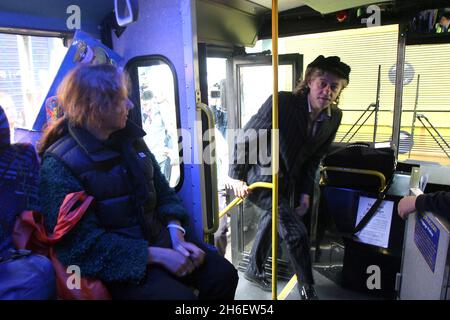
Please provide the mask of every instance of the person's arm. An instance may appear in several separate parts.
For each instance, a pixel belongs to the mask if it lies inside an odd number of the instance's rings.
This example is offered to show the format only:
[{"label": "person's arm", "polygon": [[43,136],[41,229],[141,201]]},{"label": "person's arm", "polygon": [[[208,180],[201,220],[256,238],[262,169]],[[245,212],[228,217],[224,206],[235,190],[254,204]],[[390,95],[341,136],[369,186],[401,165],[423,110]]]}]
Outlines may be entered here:
[{"label": "person's arm", "polygon": [[415,207],[420,211],[430,211],[434,213],[438,214],[444,217],[450,218],[450,192],[438,191],[438,192],[427,194],[419,195],[416,200]]},{"label": "person's arm", "polygon": [[416,211],[416,196],[406,196],[399,201],[397,209],[399,215],[402,219],[406,219],[408,215],[415,211]]},{"label": "person's arm", "polygon": [[[108,282],[113,281],[137,282],[144,277],[148,261],[148,251],[147,242],[143,240],[131,239],[109,232],[102,228],[93,209],[89,208],[77,225],[55,245],[57,257],[63,265],[76,265],[80,267],[83,276],[95,278]],[[55,226],[60,207],[66,195],[70,193],[83,190],[82,185],[64,164],[51,156],[46,156],[43,161],[40,173],[40,200],[47,230],[52,231]]]},{"label": "person's arm", "polygon": [[[261,129],[270,131],[272,124],[272,95],[263,104],[255,115],[248,121],[243,130],[239,130],[236,136],[236,140],[230,161],[228,175],[230,178],[227,183],[233,190],[235,195],[239,197],[246,197],[250,192],[247,185],[247,173],[250,166],[257,163],[249,163],[258,159],[258,141]],[[262,141],[268,144],[270,148],[270,141]],[[266,137],[270,137],[269,133]]]},{"label": "person's arm", "polygon": [[233,179],[245,181],[247,174],[248,166],[250,165],[249,160],[258,155],[257,150],[249,150],[250,147],[258,147],[258,137],[260,129],[271,130],[272,122],[272,95],[263,104],[255,115],[251,117],[251,118],[242,130],[238,129],[238,133],[236,136],[236,141],[229,167],[229,176]]},{"label": "person's arm", "polygon": [[426,211],[430,211],[445,218],[450,219],[450,192],[439,191],[437,192],[428,194],[424,194],[417,196],[407,196],[401,199],[398,205],[398,213],[401,218],[406,219],[408,215],[416,211],[422,212]]},{"label": "person's arm", "polygon": [[183,226],[187,226],[188,222],[188,214],[181,202],[161,172],[160,168],[150,151],[150,156],[154,169],[154,180],[157,197],[157,207],[156,209],[158,213],[166,223],[170,233],[173,249],[181,253],[185,258],[190,257],[195,267],[199,266],[203,263],[205,252],[193,244],[185,241],[185,230]]}]

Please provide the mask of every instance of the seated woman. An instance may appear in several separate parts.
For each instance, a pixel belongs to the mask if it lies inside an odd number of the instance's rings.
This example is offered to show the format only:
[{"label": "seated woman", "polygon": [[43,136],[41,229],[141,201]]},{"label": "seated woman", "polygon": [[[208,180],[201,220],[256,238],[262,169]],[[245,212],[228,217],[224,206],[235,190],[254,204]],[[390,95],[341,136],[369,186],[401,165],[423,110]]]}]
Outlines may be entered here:
[{"label": "seated woman", "polygon": [[12,241],[12,233],[17,216],[24,210],[38,210],[38,194],[37,190],[39,165],[37,156],[33,146],[29,144],[11,144],[10,137],[10,130],[13,126],[9,124],[4,110],[0,107],[0,300],[21,299],[48,299],[56,297],[56,286],[54,272],[50,261],[45,257],[15,250]]},{"label": "seated woman", "polygon": [[[67,193],[84,190],[95,198],[95,203],[72,230],[56,246],[56,254],[63,265],[79,265],[82,276],[102,279],[114,299],[233,299],[238,281],[237,271],[232,264],[204,245],[185,241],[183,225],[188,224],[188,214],[162,174],[153,155],[148,149],[142,138],[146,132],[127,119],[127,114],[133,106],[129,99],[124,75],[112,65],[82,65],[71,71],[63,80],[58,90],[58,97],[65,115],[46,131],[40,143],[39,153],[42,158],[40,187],[42,208],[47,228],[51,231],[55,224],[59,207]],[[192,288],[198,289],[198,297],[194,294]]]}]

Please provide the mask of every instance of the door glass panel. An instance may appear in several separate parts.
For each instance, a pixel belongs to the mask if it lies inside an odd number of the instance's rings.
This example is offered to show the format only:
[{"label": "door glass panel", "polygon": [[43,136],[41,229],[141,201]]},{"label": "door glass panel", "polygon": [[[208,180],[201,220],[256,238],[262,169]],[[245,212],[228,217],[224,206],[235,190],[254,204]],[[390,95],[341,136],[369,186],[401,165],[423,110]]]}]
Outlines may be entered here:
[{"label": "door glass panel", "polygon": [[[239,68],[240,90],[241,120],[242,128],[246,124],[251,117],[255,114],[271,94],[273,90],[273,70],[272,66],[256,66],[242,66]],[[279,85],[279,91],[293,91],[292,65],[279,65]],[[266,79],[263,81],[260,79]]]},{"label": "door glass panel", "polygon": [[[273,69],[271,65],[263,66],[254,65],[252,66],[241,66],[239,69],[240,88],[239,88],[241,111],[241,124],[243,128],[250,118],[254,115],[273,92]],[[246,200],[243,205],[242,223],[243,245],[245,252],[250,252],[253,245],[261,213],[251,202]],[[291,92],[293,89],[293,66],[289,64],[287,65],[279,65],[279,91],[286,91]],[[284,259],[286,250],[279,250],[278,257]],[[265,78],[265,82],[260,80]]]},{"label": "door glass panel", "polygon": [[[230,201],[232,195],[227,193],[225,186],[229,167],[229,160],[228,145],[226,139],[226,133],[228,121],[228,107],[226,97],[226,71],[227,58],[207,58],[208,103],[214,113],[215,127],[215,140],[216,146],[215,150],[216,154],[217,182],[219,210],[223,210]],[[223,255],[231,262],[231,243],[229,223],[230,217],[226,214],[220,221],[218,230],[215,235],[215,245],[219,253]]]},{"label": "door glass panel", "polygon": [[175,100],[174,77],[170,68],[167,64],[162,61],[158,64],[147,66],[138,67],[142,127],[146,133],[144,140],[152,153],[153,153],[163,173],[168,181],[171,187],[175,187],[178,183],[180,179],[180,166],[178,145],[177,124],[177,112]]}]

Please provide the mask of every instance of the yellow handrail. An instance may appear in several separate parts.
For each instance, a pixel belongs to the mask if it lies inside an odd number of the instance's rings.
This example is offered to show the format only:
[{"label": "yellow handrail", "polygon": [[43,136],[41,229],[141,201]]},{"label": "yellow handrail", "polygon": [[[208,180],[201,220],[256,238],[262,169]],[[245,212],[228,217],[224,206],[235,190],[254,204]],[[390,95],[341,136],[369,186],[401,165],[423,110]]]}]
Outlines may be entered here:
[{"label": "yellow handrail", "polygon": [[[295,274],[282,290],[278,296],[277,295],[277,300],[285,300],[285,299],[289,294],[297,283],[297,278]],[[219,219],[223,217],[226,214],[234,207],[238,205],[243,202],[243,198],[236,197],[233,201],[228,204],[223,210],[219,212]],[[253,190],[257,188],[263,188],[272,189],[273,185],[272,183],[264,182],[258,182],[251,184],[249,187],[250,190]]]},{"label": "yellow handrail", "polygon": [[370,175],[378,177],[380,179],[380,183],[379,192],[383,192],[386,187],[386,179],[384,175],[381,172],[373,170],[361,169],[351,168],[341,167],[327,166],[322,169],[322,171],[331,171],[348,172],[353,173]]},{"label": "yellow handrail", "polygon": [[[228,204],[223,210],[219,212],[219,219],[223,217],[226,214],[235,206],[240,204],[243,200],[242,198],[236,197],[233,201]],[[252,190],[256,188],[265,188],[272,189],[272,183],[266,182],[258,182],[251,184],[249,187],[250,190]]]}]

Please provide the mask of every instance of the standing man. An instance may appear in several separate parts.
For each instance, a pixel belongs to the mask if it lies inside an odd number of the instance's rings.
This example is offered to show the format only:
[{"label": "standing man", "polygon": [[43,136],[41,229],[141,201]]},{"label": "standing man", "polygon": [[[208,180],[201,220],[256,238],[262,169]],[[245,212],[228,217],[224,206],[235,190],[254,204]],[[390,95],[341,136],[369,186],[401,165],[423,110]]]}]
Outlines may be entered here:
[{"label": "standing man", "polygon": [[[279,197],[278,201],[279,217],[279,235],[286,243],[290,260],[297,276],[301,299],[318,299],[313,286],[314,283],[307,231],[302,219],[310,207],[316,173],[321,159],[334,139],[342,117],[342,112],[337,107],[341,91],[348,85],[351,68],[336,56],[325,57],[320,55],[307,67],[304,80],[296,87],[293,93],[283,92],[278,93],[279,105],[279,164]],[[267,147],[269,154],[271,145],[272,109],[272,97],[269,97],[256,114],[251,118],[237,138],[229,171],[230,183],[236,196],[248,199],[261,214],[258,229],[251,253],[249,266],[244,277],[266,291],[271,291],[271,284],[265,279],[264,265],[269,255],[271,244],[272,205],[271,190],[261,189],[250,192],[247,185],[260,181],[271,182],[271,162],[264,164],[261,160],[262,146]],[[289,206],[289,198],[292,193],[295,197],[295,210]]]}]

